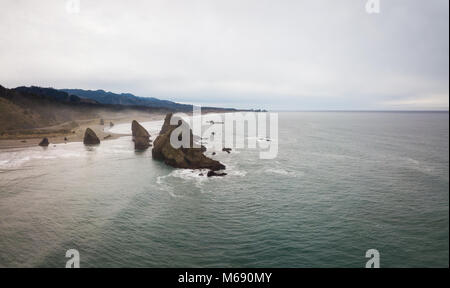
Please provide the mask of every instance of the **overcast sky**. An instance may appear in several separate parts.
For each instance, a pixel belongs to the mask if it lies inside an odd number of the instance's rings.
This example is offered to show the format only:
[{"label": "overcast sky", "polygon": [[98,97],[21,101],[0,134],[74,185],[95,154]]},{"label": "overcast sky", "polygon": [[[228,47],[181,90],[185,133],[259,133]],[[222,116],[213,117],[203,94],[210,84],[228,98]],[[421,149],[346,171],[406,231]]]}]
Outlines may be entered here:
[{"label": "overcast sky", "polygon": [[449,0],[380,0],[380,14],[368,14],[365,8],[367,0],[276,0],[141,0],[125,1],[103,0],[80,0],[80,13],[66,7],[66,0],[0,0],[0,85],[10,88],[23,85],[34,85],[59,88],[102,89],[118,93],[129,92],[139,96],[149,96],[189,103],[234,107],[301,110],[344,109],[449,109]]}]

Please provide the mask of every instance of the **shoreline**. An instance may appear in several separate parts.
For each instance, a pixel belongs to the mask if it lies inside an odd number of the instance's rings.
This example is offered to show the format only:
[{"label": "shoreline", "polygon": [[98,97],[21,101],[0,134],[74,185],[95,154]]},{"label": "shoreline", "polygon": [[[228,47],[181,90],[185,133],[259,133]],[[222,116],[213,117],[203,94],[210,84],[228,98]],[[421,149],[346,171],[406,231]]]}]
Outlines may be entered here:
[{"label": "shoreline", "polygon": [[[0,139],[0,151],[8,149],[25,148],[33,147],[37,146],[44,137],[47,137],[51,145],[78,142],[83,142],[85,130],[90,127],[94,131],[101,141],[105,141],[117,139],[124,136],[129,136],[132,134],[122,134],[109,132],[108,129],[112,128],[109,124],[111,121],[114,125],[130,123],[134,120],[141,122],[145,122],[163,120],[166,114],[154,114],[147,117],[129,117],[111,118],[99,118],[87,120],[79,120],[75,121],[78,125],[77,127],[72,129],[72,133],[56,133],[49,130],[49,133],[38,134],[27,137],[27,134],[20,134],[16,137],[11,139]],[[99,121],[103,119],[105,124],[101,125]],[[52,127],[43,127],[39,129],[48,129]],[[66,136],[67,141],[63,140]]]},{"label": "shoreline", "polygon": [[[61,123],[61,124],[49,127],[42,127],[38,130],[48,130],[50,133],[31,134],[31,137],[26,137],[30,134],[18,134],[17,137],[9,139],[0,139],[0,151],[10,149],[36,147],[44,137],[48,138],[50,145],[78,142],[83,142],[85,130],[90,127],[99,138],[101,142],[111,140],[117,139],[124,136],[131,136],[131,134],[124,134],[108,132],[110,122],[112,122],[116,125],[129,123],[130,125],[134,119],[140,123],[142,122],[159,121],[164,120],[167,113],[156,113],[145,116],[138,115],[130,116],[125,116],[113,118],[107,118],[109,117],[84,120],[73,120],[79,125],[72,129],[73,133],[58,133],[56,128],[66,125],[68,123]],[[202,115],[217,113],[233,113],[231,112],[221,112],[213,110],[202,111]],[[101,119],[104,119],[104,125],[99,124]],[[67,141],[63,140],[67,136]],[[51,128],[55,129],[52,132]],[[190,113],[185,113],[189,115]]]}]

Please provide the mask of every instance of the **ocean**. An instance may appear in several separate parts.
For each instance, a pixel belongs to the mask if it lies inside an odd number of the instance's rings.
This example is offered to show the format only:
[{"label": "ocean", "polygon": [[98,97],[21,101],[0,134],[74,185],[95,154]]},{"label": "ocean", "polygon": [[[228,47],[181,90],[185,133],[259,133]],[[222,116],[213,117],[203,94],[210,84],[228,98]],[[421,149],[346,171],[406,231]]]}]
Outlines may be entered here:
[{"label": "ocean", "polygon": [[[260,159],[258,150],[248,148],[233,150],[230,154],[220,151],[213,157],[226,165],[228,176],[212,178],[201,176],[199,171],[175,169],[152,159],[150,150],[136,153],[130,136],[106,141],[95,147],[86,147],[81,143],[59,144],[55,146],[0,150],[0,267],[65,267],[67,249],[78,249],[81,267],[363,267],[367,263],[366,251],[374,248],[380,252],[380,267],[449,267],[449,114],[445,112],[279,112],[278,156],[274,159]],[[159,131],[162,121],[143,123],[152,135]],[[130,132],[130,124],[113,127],[114,131]]]}]

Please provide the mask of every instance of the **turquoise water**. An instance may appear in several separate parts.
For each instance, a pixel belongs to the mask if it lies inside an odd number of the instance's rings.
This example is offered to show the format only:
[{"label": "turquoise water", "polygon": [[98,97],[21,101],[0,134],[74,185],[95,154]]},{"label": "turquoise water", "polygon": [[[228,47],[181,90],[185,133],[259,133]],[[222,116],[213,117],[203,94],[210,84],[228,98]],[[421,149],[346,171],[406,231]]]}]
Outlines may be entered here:
[{"label": "turquoise water", "polygon": [[[189,170],[175,170],[151,159],[151,151],[134,152],[131,136],[103,142],[98,147],[86,148],[80,143],[61,144],[44,149],[39,147],[0,151],[0,267],[65,267],[65,251],[74,248],[80,252],[81,267],[364,267],[366,249],[378,249],[381,255],[381,267],[449,267],[449,113],[346,113],[295,112],[279,114],[279,153],[275,160],[260,160],[258,150],[246,149],[230,153],[219,152],[216,158],[226,164],[229,175],[223,178],[209,179]],[[153,135],[160,123],[144,123]]]}]

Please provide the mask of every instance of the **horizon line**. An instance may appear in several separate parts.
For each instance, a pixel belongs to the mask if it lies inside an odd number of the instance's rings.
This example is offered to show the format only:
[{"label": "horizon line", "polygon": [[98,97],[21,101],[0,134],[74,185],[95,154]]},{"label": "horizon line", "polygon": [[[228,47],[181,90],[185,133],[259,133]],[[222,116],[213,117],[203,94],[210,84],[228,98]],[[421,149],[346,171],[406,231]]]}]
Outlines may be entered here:
[{"label": "horizon line", "polygon": [[341,109],[343,110],[337,109],[319,109],[309,110],[305,109],[301,110],[293,110],[273,109],[265,109],[271,112],[407,112],[405,113],[412,112],[428,112],[445,113],[449,113],[449,110],[428,110],[424,109],[416,110],[375,110],[367,109],[369,110],[359,109]]}]

